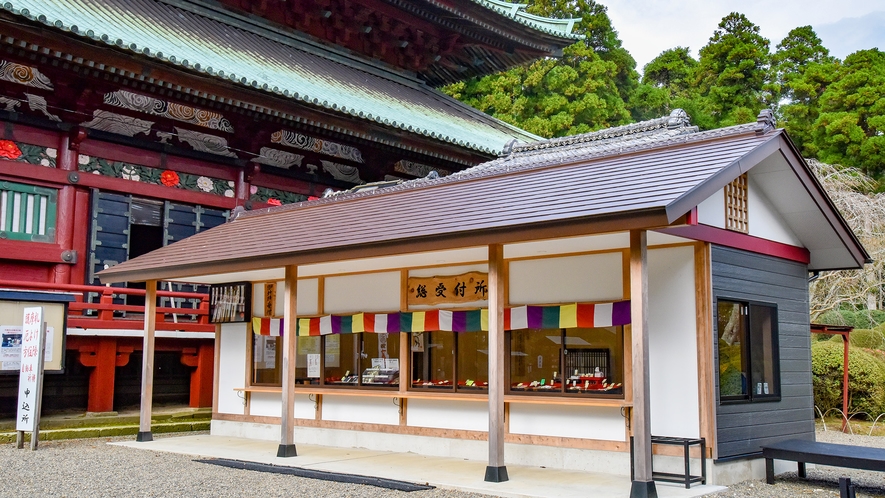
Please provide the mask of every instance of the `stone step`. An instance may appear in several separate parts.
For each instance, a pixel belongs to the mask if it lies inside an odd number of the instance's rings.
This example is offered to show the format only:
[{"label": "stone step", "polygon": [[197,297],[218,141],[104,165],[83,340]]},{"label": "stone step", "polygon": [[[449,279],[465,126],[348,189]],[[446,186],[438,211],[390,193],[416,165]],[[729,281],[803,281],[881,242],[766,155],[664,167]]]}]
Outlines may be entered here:
[{"label": "stone step", "polygon": [[[110,425],[99,427],[71,427],[55,429],[41,429],[39,435],[41,441],[74,439],[108,437],[136,435],[139,431],[139,425],[136,423],[123,425]],[[153,434],[180,432],[200,431],[209,430],[210,420],[199,420],[153,423],[151,429]],[[16,439],[16,431],[0,432],[0,443],[14,443]],[[30,441],[30,433],[25,433],[25,440]]]}]

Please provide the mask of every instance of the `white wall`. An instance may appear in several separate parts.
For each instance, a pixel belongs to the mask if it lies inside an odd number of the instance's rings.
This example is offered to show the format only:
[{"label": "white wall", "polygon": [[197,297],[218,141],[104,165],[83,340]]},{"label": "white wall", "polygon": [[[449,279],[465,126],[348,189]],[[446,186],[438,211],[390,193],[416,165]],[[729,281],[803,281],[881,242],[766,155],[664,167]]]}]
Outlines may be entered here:
[{"label": "white wall", "polygon": [[757,185],[751,174],[749,180],[748,205],[748,220],[749,234],[757,237],[797,246],[803,246],[802,242],[796,236]]},{"label": "white wall", "polygon": [[720,190],[702,202],[697,206],[698,216],[698,222],[702,224],[721,228],[725,228],[725,215],[724,194],[724,190]]},{"label": "white wall", "polygon": [[246,352],[247,336],[246,323],[231,323],[229,324],[221,324],[220,340],[218,345],[219,349],[220,361],[218,384],[218,413],[244,414],[244,407],[242,393],[233,389],[244,387],[246,371]]},{"label": "white wall", "polygon": [[615,252],[576,256],[511,261],[509,266],[510,284],[509,299],[511,305],[567,303],[571,302],[616,301],[623,299],[623,252]]},{"label": "white wall", "polygon": [[253,392],[250,395],[250,415],[257,416],[262,416],[281,417],[281,393]]},{"label": "white wall", "polygon": [[363,423],[398,425],[399,421],[398,407],[394,404],[392,399],[387,397],[367,397],[345,396],[323,395],[322,412],[323,420]]},{"label": "white wall", "polygon": [[407,413],[407,425],[415,427],[424,427],[446,429],[459,429],[488,432],[488,403],[484,401],[466,401],[422,399],[410,398],[408,402]]},{"label": "white wall", "polygon": [[385,312],[396,311],[400,309],[400,298],[401,276],[400,271],[391,272],[360,274],[326,278],[324,286],[325,293],[323,314],[359,312]]},{"label": "white wall", "polygon": [[522,434],[618,441],[626,441],[626,425],[618,407],[599,407],[511,403],[509,425],[511,434]]},{"label": "white wall", "polygon": [[699,432],[697,335],[694,269],[694,248],[690,246],[648,250],[648,275],[649,295],[648,312],[651,407],[651,430],[653,435],[698,438]]},{"label": "white wall", "polygon": [[[314,315],[318,313],[318,279],[302,279],[298,280],[297,291],[297,314],[302,315]],[[253,316],[264,317],[264,283],[256,283],[253,287]],[[275,316],[282,317],[285,303],[285,288],[284,281],[276,281]]]}]

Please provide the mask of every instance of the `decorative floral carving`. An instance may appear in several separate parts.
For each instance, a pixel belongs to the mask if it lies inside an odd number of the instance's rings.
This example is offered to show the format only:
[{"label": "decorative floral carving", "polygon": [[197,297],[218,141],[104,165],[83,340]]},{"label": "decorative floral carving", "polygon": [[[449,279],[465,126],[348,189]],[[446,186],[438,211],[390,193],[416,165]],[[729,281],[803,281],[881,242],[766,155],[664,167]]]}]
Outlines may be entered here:
[{"label": "decorative floral carving", "polygon": [[[250,197],[250,200],[254,202],[265,202],[269,204],[276,205],[288,204],[300,202],[307,200],[307,197],[303,195],[264,187],[257,187]],[[281,204],[273,204],[271,200],[275,200]]]},{"label": "decorative floral carving", "polygon": [[279,200],[274,198],[271,198],[267,200],[267,204],[273,206],[281,206],[282,204],[283,203]]},{"label": "decorative floral carving", "polygon": [[47,90],[54,90],[51,81],[36,68],[6,61],[0,61],[0,80],[16,83],[35,88]]},{"label": "decorative floral carving", "polygon": [[360,163],[364,162],[360,151],[353,147],[307,136],[293,132],[284,130],[280,130],[271,134],[271,142],[277,143],[330,156],[353,161]]},{"label": "decorative floral carving", "polygon": [[170,170],[166,170],[161,173],[160,178],[160,183],[165,186],[169,187],[173,187],[177,186],[180,182],[179,175],[175,172]]},{"label": "decorative floral carving", "polygon": [[201,190],[205,192],[212,192],[214,185],[213,181],[209,178],[204,176],[200,176],[197,180],[197,187]]},{"label": "decorative floral carving", "polygon": [[7,159],[18,159],[22,155],[22,151],[20,149],[13,141],[7,140],[0,140],[0,157]]},{"label": "decorative floral carving", "polygon": [[164,117],[175,120],[230,133],[235,131],[228,120],[218,113],[180,104],[168,102],[151,97],[123,90],[117,91],[104,95],[104,103],[118,107]]}]

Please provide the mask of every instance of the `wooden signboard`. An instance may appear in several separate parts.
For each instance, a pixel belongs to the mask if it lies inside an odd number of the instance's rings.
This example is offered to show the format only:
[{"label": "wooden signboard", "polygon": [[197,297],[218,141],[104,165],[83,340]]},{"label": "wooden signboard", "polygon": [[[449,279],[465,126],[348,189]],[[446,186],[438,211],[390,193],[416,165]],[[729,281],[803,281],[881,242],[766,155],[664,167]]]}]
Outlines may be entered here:
[{"label": "wooden signboard", "polygon": [[488,300],[488,273],[476,272],[469,272],[464,274],[451,276],[419,277],[408,277],[407,299],[408,306],[471,303]]}]

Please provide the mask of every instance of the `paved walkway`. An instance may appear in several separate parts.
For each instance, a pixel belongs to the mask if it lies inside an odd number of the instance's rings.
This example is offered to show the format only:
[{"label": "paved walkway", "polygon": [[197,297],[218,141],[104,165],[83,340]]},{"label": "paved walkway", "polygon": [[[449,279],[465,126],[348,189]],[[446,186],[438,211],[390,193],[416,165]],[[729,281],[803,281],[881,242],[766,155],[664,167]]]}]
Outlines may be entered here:
[{"label": "paved walkway", "polygon": [[[418,483],[427,483],[439,487],[506,497],[528,497],[561,498],[594,496],[601,497],[628,497],[630,493],[630,479],[623,476],[510,465],[506,466],[511,480],[503,483],[488,483],[483,480],[486,463],[461,459],[423,456],[410,453],[381,452],[362,449],[328,447],[298,444],[298,456],[291,458],[276,458],[278,443],[222,436],[193,435],[178,437],[169,437],[141,443],[132,441],[111,443],[128,447],[208,457],[229,459],[399,480]],[[700,496],[726,488],[720,486],[696,485],[689,490],[680,485],[657,483],[658,496],[662,498],[686,498]]]}]

